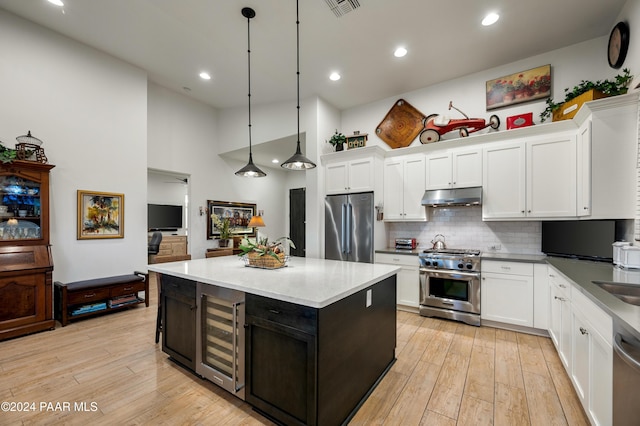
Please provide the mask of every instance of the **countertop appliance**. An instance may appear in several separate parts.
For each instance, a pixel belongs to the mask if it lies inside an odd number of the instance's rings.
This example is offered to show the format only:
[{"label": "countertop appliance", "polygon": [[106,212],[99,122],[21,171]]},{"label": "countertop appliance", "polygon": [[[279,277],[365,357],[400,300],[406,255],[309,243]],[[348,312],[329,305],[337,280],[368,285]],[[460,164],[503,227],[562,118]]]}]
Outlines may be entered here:
[{"label": "countertop appliance", "polygon": [[[631,245],[621,246],[621,261],[619,265],[621,268],[630,269],[640,269],[640,246]],[[614,250],[615,253],[615,247]]]},{"label": "countertop appliance", "polygon": [[373,263],[374,255],[374,200],[372,192],[338,195],[330,195],[325,198],[325,258],[333,260],[353,261],[367,263]]},{"label": "countertop appliance", "polygon": [[420,307],[419,309],[420,315],[450,319],[464,322],[471,325],[480,326],[480,250],[444,249],[440,250],[428,249],[419,254]]},{"label": "countertop appliance", "polygon": [[613,359],[613,424],[617,426],[629,426],[638,424],[638,406],[640,402],[640,398],[637,392],[640,387],[640,341],[635,338],[619,324],[614,322],[614,339],[613,346],[614,350]]},{"label": "countertop appliance", "polygon": [[417,242],[416,238],[396,238],[395,241],[395,249],[402,250],[412,250],[417,248]]},{"label": "countertop appliance", "polygon": [[244,400],[245,394],[245,292],[197,282],[196,347],[196,373]]}]

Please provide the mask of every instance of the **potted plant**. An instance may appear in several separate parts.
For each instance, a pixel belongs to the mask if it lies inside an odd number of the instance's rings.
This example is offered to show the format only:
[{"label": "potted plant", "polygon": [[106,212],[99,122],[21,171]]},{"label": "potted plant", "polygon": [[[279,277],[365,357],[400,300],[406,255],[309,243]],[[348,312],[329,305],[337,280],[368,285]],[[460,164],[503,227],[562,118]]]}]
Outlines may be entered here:
[{"label": "potted plant", "polygon": [[339,133],[336,128],[335,134],[326,142],[334,146],[336,151],[343,151],[344,149],[344,144],[346,141],[346,136],[341,133]]},{"label": "potted plant", "polygon": [[289,237],[281,237],[270,243],[267,236],[255,242],[245,239],[239,247],[241,251],[240,256],[245,256],[248,265],[258,267],[270,269],[277,268],[284,266],[285,252],[284,243],[292,248],[296,248],[293,242]]},{"label": "potted plant", "polygon": [[17,151],[14,149],[8,148],[3,146],[1,142],[0,143],[0,162],[5,163],[10,163],[17,158]]},{"label": "potted plant", "polygon": [[212,214],[211,216],[214,226],[219,232],[219,247],[228,247],[232,234],[230,223],[230,218],[220,218],[217,214]]},{"label": "potted plant", "polygon": [[591,90],[595,90],[600,92],[607,96],[614,96],[627,93],[627,87],[633,77],[630,73],[630,69],[624,68],[622,74],[617,75],[614,81],[608,80],[592,82],[593,81],[583,80],[572,89],[564,88],[565,96],[565,100],[559,103],[555,103],[551,97],[546,100],[547,106],[540,115],[541,122],[543,122],[548,118],[566,102],[568,102],[585,93]]}]

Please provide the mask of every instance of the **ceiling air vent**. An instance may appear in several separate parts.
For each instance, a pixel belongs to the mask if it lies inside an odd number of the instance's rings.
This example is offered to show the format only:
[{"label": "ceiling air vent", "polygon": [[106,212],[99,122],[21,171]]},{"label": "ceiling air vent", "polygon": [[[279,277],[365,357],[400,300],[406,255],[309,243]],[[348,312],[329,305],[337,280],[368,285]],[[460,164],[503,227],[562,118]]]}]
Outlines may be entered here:
[{"label": "ceiling air vent", "polygon": [[349,12],[361,6],[360,5],[358,0],[324,0],[330,8],[337,17],[340,17]]}]

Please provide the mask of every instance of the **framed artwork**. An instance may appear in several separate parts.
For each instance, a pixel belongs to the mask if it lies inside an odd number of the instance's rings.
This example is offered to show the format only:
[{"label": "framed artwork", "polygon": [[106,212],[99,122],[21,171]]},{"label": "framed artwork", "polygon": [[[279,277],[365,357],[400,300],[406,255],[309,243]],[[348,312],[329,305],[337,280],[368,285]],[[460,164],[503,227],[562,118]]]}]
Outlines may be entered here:
[{"label": "framed artwork", "polygon": [[207,239],[214,239],[218,237],[220,233],[214,226],[212,218],[213,213],[221,219],[230,218],[230,227],[232,234],[245,237],[253,237],[256,235],[255,228],[248,227],[250,220],[256,213],[256,204],[207,200],[208,209],[207,232]]},{"label": "framed artwork", "polygon": [[91,239],[124,238],[124,194],[77,190],[77,239]]},{"label": "framed artwork", "polygon": [[486,84],[486,111],[490,110],[543,98],[551,96],[551,65],[545,65],[539,67],[487,81]]}]

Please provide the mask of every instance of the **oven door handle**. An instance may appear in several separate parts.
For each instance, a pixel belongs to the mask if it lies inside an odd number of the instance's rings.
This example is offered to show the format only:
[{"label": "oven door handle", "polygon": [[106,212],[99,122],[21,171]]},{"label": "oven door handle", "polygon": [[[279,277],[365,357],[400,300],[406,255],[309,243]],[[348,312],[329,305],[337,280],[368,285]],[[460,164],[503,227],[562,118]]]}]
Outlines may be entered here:
[{"label": "oven door handle", "polygon": [[465,277],[474,278],[479,278],[481,273],[477,272],[468,272],[452,270],[433,269],[423,268],[419,268],[420,273],[433,273],[442,274],[457,275]]}]

